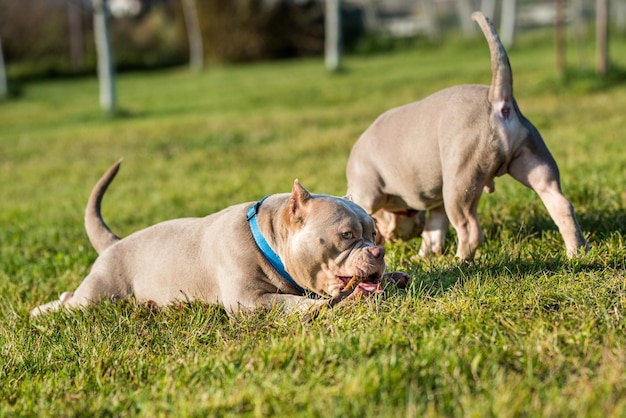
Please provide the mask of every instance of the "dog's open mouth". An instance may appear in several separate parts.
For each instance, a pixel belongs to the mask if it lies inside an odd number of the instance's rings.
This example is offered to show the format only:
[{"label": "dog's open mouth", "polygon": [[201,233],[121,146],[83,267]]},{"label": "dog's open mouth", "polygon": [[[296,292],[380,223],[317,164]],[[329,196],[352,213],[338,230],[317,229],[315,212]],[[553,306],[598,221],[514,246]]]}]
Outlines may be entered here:
[{"label": "dog's open mouth", "polygon": [[350,277],[338,276],[338,277],[343,283],[343,287],[340,293],[344,298],[353,294],[362,294],[365,296],[375,293],[382,292],[381,277],[379,274],[373,274],[368,276],[359,276],[355,275]]},{"label": "dog's open mouth", "polygon": [[[356,275],[352,276],[336,276],[343,284],[342,288],[338,294],[327,301],[327,307],[332,307],[346,299],[359,297],[360,294],[366,296],[375,293],[383,292],[381,284],[382,276],[383,275],[374,273],[368,276],[360,276]],[[318,308],[312,312],[311,312],[304,317],[304,321],[307,322],[317,316],[320,308]]]}]

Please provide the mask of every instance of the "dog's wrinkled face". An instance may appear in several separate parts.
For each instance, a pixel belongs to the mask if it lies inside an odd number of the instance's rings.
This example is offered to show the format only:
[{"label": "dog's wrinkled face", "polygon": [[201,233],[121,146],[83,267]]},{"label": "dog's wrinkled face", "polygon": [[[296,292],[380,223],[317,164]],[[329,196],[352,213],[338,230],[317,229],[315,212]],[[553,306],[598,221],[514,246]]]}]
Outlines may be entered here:
[{"label": "dog's wrinkled face", "polygon": [[353,276],[357,276],[362,282],[359,286],[359,291],[365,293],[378,291],[380,287],[380,280],[385,269],[384,248],[375,244],[376,231],[374,221],[361,207],[350,201],[336,197],[321,195],[311,195],[303,189],[299,190],[296,185],[285,217],[291,230],[288,246],[288,254],[285,262],[288,271],[299,283],[323,296],[337,296]]},{"label": "dog's wrinkled face", "polygon": [[418,211],[408,210],[401,212],[393,212],[383,209],[381,209],[372,215],[375,220],[379,234],[378,243],[381,244],[385,241],[392,242],[400,240],[405,241],[419,237],[423,230],[426,220],[425,211]]}]

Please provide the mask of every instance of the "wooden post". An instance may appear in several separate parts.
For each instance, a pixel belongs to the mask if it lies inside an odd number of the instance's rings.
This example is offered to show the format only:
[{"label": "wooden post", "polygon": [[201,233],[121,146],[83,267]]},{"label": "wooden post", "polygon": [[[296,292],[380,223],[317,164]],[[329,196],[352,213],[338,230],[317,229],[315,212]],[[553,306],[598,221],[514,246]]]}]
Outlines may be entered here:
[{"label": "wooden post", "polygon": [[341,5],[341,0],[326,0],[325,15],[325,61],[327,70],[334,72],[338,71],[340,69],[341,61],[341,19],[340,15]]},{"label": "wooden post", "polygon": [[101,108],[109,114],[113,114],[116,109],[116,100],[115,75],[112,50],[109,32],[109,14],[108,0],[93,0],[94,30],[94,34],[97,53],[97,59],[98,75],[100,90],[100,102]]}]

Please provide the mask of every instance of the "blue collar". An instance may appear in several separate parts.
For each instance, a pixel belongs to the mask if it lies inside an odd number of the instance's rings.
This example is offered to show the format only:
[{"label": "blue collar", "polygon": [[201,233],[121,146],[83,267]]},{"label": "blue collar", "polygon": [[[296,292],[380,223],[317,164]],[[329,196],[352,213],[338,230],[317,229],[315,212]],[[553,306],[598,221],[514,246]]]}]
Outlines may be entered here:
[{"label": "blue collar", "polygon": [[285,267],[279,256],[274,251],[264,237],[259,227],[257,220],[257,214],[262,203],[270,196],[268,195],[249,208],[247,212],[247,217],[253,237],[258,247],[261,252],[276,271],[292,286],[302,294],[306,294],[305,289],[298,285],[285,269]]}]

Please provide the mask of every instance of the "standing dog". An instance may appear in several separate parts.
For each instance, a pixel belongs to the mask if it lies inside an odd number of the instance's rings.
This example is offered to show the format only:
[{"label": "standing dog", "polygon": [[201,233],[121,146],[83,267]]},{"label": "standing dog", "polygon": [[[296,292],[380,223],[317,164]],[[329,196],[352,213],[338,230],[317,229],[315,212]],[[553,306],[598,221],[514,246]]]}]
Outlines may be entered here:
[{"label": "standing dog", "polygon": [[513,96],[512,72],[506,52],[492,24],[482,13],[476,12],[471,16],[480,26],[488,42],[491,54],[492,82],[490,86],[476,85],[461,85],[440,91],[420,101],[387,111],[366,130],[352,148],[347,167],[348,197],[363,207],[379,221],[383,220],[378,211],[383,210],[390,212],[395,221],[408,222],[401,214],[405,210],[429,211],[429,216],[423,229],[420,256],[441,252],[450,222],[456,230],[458,237],[457,257],[463,260],[470,259],[484,239],[477,217],[477,208],[482,191],[494,192],[494,178],[507,173],[539,195],[563,237],[568,257],[575,256],[579,251],[587,249],[587,244],[576,219],[572,205],[562,194],[558,168],[537,129],[522,115]]},{"label": "standing dog", "polygon": [[[349,297],[379,291],[385,267],[383,248],[374,244],[376,230],[372,218],[355,203],[338,197],[311,194],[295,180],[291,193],[271,195],[261,201],[236,205],[203,218],[184,218],[159,223],[120,239],[112,233],[101,217],[100,206],[103,195],[119,170],[120,161],[107,171],[93,189],[87,205],[85,223],[88,236],[99,255],[89,274],[74,292],[64,292],[59,300],[34,308],[30,314],[37,315],[51,310],[82,307],[106,298],[116,300],[133,296],[140,302],[149,302],[162,306],[177,301],[195,301],[223,305],[230,314],[242,310],[280,305],[288,310],[303,310],[322,305],[329,300],[309,298],[306,293],[327,297],[338,296],[349,282],[362,281]],[[388,278],[405,284],[409,277],[402,273],[388,273]]]}]

